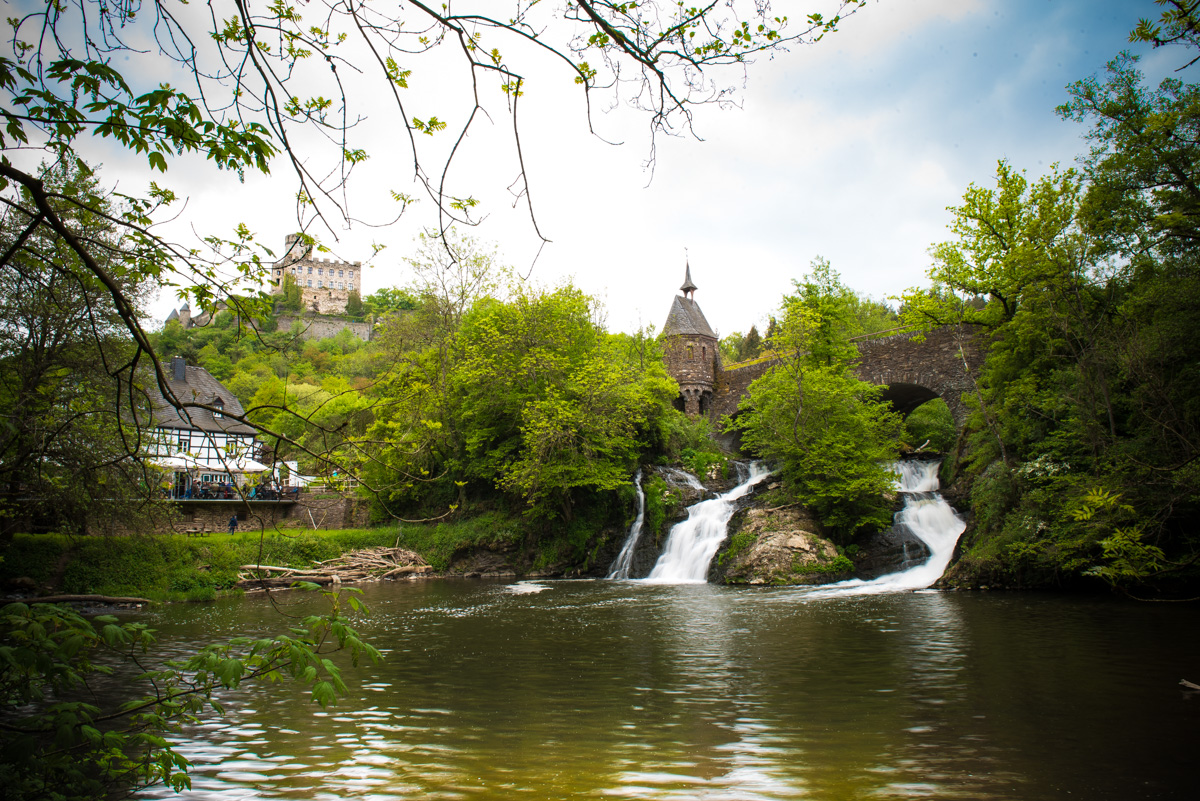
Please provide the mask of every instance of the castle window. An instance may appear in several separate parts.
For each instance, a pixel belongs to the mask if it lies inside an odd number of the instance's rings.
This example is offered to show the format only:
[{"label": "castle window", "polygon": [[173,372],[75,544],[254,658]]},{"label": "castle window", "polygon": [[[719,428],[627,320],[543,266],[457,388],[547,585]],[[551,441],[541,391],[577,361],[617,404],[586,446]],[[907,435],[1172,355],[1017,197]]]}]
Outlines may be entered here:
[{"label": "castle window", "polygon": [[313,267],[311,266],[310,265],[307,269],[307,272],[310,276],[313,272]]},{"label": "castle window", "polygon": [[348,277],[352,279],[354,278],[354,271],[352,270],[349,271],[349,275]]},{"label": "castle window", "polygon": [[693,346],[689,345],[687,347],[687,358],[690,360],[694,358],[694,351]]},{"label": "castle window", "polygon": [[707,350],[706,346],[702,346],[702,359],[706,360],[707,358]]},{"label": "castle window", "polygon": [[281,275],[281,270],[277,268],[274,272],[274,273],[276,277],[280,277]]},{"label": "castle window", "polygon": [[343,277],[343,270],[339,270],[338,273],[338,277]]},{"label": "castle window", "polygon": [[307,285],[308,287],[312,287],[312,280],[310,279],[308,280],[307,281]]},{"label": "castle window", "polygon": [[317,286],[318,288],[322,288],[323,286],[323,281],[319,280],[317,282]]},{"label": "castle window", "polygon": [[319,276],[324,274],[323,268],[318,268],[317,272]]},{"label": "castle window", "polygon": [[344,289],[343,281],[339,281],[337,285],[337,286],[339,290]]}]

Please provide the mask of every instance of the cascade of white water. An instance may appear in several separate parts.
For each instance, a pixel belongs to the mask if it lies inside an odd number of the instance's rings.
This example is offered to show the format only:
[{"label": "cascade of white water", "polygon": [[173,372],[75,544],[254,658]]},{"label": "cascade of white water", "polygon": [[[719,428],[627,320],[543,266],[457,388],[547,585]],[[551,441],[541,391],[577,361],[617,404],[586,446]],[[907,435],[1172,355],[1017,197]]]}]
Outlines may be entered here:
[{"label": "cascade of white water", "polygon": [[700,502],[688,508],[688,518],[672,527],[664,551],[646,581],[662,583],[705,583],[709,564],[727,533],[726,527],[735,510],[734,501],[748,493],[752,487],[768,476],[769,472],[761,462],[752,462],[747,477],[733,489],[717,498]]},{"label": "cascade of white water", "polygon": [[896,516],[895,525],[905,527],[927,546],[931,555],[926,562],[903,571],[881,576],[869,581],[854,579],[813,590],[809,596],[820,597],[842,595],[872,594],[921,589],[931,586],[942,576],[952,556],[959,537],[965,528],[965,523],[936,490],[940,487],[938,479],[939,462],[909,461],[894,465],[899,477],[898,490],[907,496],[905,506]]},{"label": "cascade of white water", "polygon": [[642,485],[642,470],[639,468],[635,476],[635,487],[637,494],[637,514],[621,550],[616,559],[610,568],[609,579],[628,579],[634,554],[643,529],[645,510],[645,497]]},{"label": "cascade of white water", "polygon": [[698,480],[696,476],[689,472],[678,468],[665,468],[668,479],[673,479],[675,483],[681,483],[695,489],[701,490],[705,489],[702,483]]}]

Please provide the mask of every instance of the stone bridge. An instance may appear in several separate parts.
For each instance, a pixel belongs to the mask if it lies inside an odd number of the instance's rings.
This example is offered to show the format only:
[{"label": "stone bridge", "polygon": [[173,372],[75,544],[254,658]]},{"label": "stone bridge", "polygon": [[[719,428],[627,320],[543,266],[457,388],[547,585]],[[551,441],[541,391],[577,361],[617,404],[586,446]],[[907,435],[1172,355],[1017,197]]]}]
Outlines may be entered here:
[{"label": "stone bridge", "polygon": [[[977,333],[967,326],[947,326],[928,332],[922,341],[915,341],[916,334],[910,332],[857,341],[860,357],[855,372],[863,380],[886,387],[882,397],[891,402],[895,410],[905,416],[927,401],[940,397],[947,405],[959,429],[965,421],[968,412],[961,395],[974,391],[972,379],[983,359],[983,352],[977,341]],[[738,405],[752,381],[766,373],[778,360],[765,361],[716,372],[712,402],[707,411],[714,421],[725,415],[736,416]]]}]

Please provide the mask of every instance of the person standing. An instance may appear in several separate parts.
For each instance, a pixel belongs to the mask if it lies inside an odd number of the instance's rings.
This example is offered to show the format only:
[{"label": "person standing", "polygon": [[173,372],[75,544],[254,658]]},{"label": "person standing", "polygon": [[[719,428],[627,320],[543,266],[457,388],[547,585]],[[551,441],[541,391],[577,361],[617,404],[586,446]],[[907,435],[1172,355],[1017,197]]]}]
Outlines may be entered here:
[{"label": "person standing", "polygon": [[228,523],[228,527],[230,535],[234,534],[238,528],[238,519],[236,514],[231,516],[231,517]]}]

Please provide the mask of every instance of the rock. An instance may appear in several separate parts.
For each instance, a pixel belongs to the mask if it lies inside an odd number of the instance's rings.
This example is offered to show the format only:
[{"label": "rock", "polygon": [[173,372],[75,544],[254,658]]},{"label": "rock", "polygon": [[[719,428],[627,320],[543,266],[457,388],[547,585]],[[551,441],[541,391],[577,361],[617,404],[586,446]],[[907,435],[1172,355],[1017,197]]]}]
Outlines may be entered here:
[{"label": "rock", "polygon": [[488,577],[498,575],[515,575],[516,571],[509,562],[505,555],[486,550],[472,551],[465,558],[453,560],[447,571],[448,575],[461,575],[468,578]]},{"label": "rock", "polygon": [[13,591],[24,592],[36,592],[39,586],[35,580],[27,576],[9,578],[5,583],[6,588]]},{"label": "rock", "polygon": [[931,555],[928,547],[909,530],[905,527],[896,525],[876,534],[870,535],[858,543],[859,549],[854,558],[855,574],[858,578],[871,579],[887,574],[901,571],[924,563]]},{"label": "rock", "polygon": [[796,585],[829,583],[848,577],[850,571],[839,569],[846,565],[846,559],[838,563],[839,555],[834,544],[820,535],[820,526],[806,508],[800,506],[773,509],[751,508],[737,513],[730,523],[730,538],[714,560],[713,579],[721,583],[759,585]]}]

